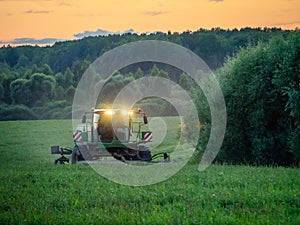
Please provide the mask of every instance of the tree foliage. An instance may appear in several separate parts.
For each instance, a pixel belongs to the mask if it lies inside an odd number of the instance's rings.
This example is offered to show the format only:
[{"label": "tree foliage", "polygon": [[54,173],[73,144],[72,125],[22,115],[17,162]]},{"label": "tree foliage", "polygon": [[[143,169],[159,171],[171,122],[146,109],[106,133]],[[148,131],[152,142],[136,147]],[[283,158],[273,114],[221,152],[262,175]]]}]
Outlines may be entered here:
[{"label": "tree foliage", "polygon": [[28,106],[33,106],[37,103],[42,104],[52,100],[55,96],[55,79],[53,76],[49,76],[41,73],[34,73],[28,80],[23,78],[19,78],[12,82],[10,86],[11,96],[13,104],[22,104]]},{"label": "tree foliage", "polygon": [[15,120],[34,120],[38,119],[38,117],[31,109],[26,106],[22,105],[0,105],[0,117],[2,121]]},{"label": "tree foliage", "polygon": [[288,165],[292,163],[299,164],[299,141],[300,135],[299,124],[300,120],[299,113],[300,102],[299,104],[300,78],[299,67],[300,33],[296,32],[286,41],[282,38],[274,38],[268,43],[260,43],[256,46],[251,46],[244,49],[239,52],[236,57],[229,59],[220,73],[227,106],[228,116],[228,124],[225,142],[220,159],[226,160],[230,159],[233,162],[249,162],[256,165],[268,165],[272,164],[283,165]]}]

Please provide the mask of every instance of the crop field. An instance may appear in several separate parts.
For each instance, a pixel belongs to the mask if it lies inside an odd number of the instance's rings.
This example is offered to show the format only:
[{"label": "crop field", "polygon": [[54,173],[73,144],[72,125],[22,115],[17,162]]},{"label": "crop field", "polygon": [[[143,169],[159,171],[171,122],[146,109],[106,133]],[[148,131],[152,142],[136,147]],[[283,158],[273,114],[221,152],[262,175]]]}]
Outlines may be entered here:
[{"label": "crop field", "polygon": [[[126,186],[114,183],[98,175],[88,164],[64,165],[54,165],[54,159],[58,157],[50,154],[50,145],[72,146],[72,125],[70,120],[51,121],[24,121],[0,122],[0,224],[152,224],[296,224],[300,224],[300,170],[292,168],[258,167],[222,165],[213,165],[203,172],[197,171],[198,165],[194,163],[189,163],[178,173],[166,181],[154,185],[139,187]],[[168,136],[163,148],[172,145],[172,138],[176,138],[174,126],[174,133]]]}]

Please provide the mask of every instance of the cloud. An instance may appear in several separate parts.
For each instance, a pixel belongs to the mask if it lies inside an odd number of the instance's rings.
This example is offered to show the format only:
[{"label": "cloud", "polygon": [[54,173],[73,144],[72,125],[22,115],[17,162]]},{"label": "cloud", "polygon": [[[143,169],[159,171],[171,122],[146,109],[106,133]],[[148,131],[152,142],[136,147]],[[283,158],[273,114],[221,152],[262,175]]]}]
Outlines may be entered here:
[{"label": "cloud", "polygon": [[53,1],[51,0],[0,0],[0,2],[5,2],[3,1],[8,2],[18,1],[27,2],[38,2],[49,1]]},{"label": "cloud", "polygon": [[54,12],[51,10],[33,10],[31,9],[26,11],[23,13],[30,14],[46,14]]},{"label": "cloud", "polygon": [[67,2],[60,2],[59,5],[62,6],[71,6],[71,4]]},{"label": "cloud", "polygon": [[4,44],[19,45],[52,45],[56,42],[60,41],[64,41],[62,39],[50,38],[37,39],[33,38],[17,38],[11,41],[0,41],[0,44]]},{"label": "cloud", "polygon": [[143,13],[146,15],[151,16],[155,16],[168,13],[167,11],[147,11]]},{"label": "cloud", "polygon": [[299,26],[300,24],[300,20],[296,21],[292,21],[286,22],[270,23],[269,26],[287,26],[292,25]]},{"label": "cloud", "polygon": [[115,32],[99,29],[95,31],[85,31],[82,33],[74,34],[74,38],[75,37],[79,39],[90,36],[105,36],[117,34],[133,33],[137,33],[132,29],[126,30],[122,32],[119,31]]},{"label": "cloud", "polygon": [[19,2],[27,3],[25,2],[32,3],[40,3],[54,1],[52,0],[0,0],[0,2],[16,2],[16,4],[21,3]]}]

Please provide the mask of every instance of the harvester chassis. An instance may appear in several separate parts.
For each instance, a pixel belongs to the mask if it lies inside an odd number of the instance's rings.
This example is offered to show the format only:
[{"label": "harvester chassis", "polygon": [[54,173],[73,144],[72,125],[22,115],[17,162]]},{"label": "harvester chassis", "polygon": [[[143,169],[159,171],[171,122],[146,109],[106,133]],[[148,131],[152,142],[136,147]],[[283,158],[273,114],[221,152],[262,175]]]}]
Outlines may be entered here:
[{"label": "harvester chassis", "polygon": [[55,164],[61,164],[70,163],[70,159],[64,155],[71,155],[71,164],[75,164],[79,161],[83,161],[96,160],[103,156],[112,157],[116,159],[124,162],[129,161],[142,161],[149,162],[155,159],[162,157],[164,162],[170,162],[170,156],[166,153],[157,153],[152,156],[150,151],[148,147],[141,145],[139,146],[139,150],[127,148],[116,148],[104,149],[94,148],[94,152],[99,152],[92,154],[87,149],[86,145],[79,146],[76,142],[73,148],[69,148],[57,146],[51,146],[51,154],[60,154],[61,156],[55,160]]}]

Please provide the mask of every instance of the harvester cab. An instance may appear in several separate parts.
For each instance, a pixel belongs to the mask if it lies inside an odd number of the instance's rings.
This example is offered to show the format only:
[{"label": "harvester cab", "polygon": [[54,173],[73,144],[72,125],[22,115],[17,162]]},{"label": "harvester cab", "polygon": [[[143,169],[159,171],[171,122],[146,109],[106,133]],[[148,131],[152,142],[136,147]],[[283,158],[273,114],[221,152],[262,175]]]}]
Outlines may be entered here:
[{"label": "harvester cab", "polygon": [[[148,119],[145,113],[140,109],[136,110],[110,109],[92,109],[92,110],[83,114],[81,122],[77,124],[73,137],[75,146],[71,152],[72,157],[70,161],[74,164],[81,160],[95,160],[101,157],[113,156],[116,159],[124,161],[128,160],[151,161],[153,157],[149,148],[146,143],[152,141],[152,132],[148,130]],[[52,154],[61,154],[62,158],[55,161],[58,163],[66,162],[66,159],[62,153],[70,153],[70,149],[62,148],[60,149],[62,150]],[[165,161],[169,160],[168,154],[164,153],[155,154],[155,157],[162,155]],[[59,150],[59,146],[51,146],[54,147]]]},{"label": "harvester cab", "polygon": [[[101,142],[106,145],[113,142],[115,143],[119,141],[121,143],[144,142],[143,139],[144,135],[143,126],[148,123],[147,117],[145,113],[141,112],[141,110],[135,111],[131,111],[116,109],[115,110],[109,109],[92,109],[92,112],[86,112],[83,114],[81,123],[77,124],[74,139],[74,141],[78,142],[82,142],[95,143]],[[76,133],[80,133],[77,139],[76,137]],[[142,115],[143,120],[140,119],[141,115]],[[145,133],[151,133],[150,131]]]}]

